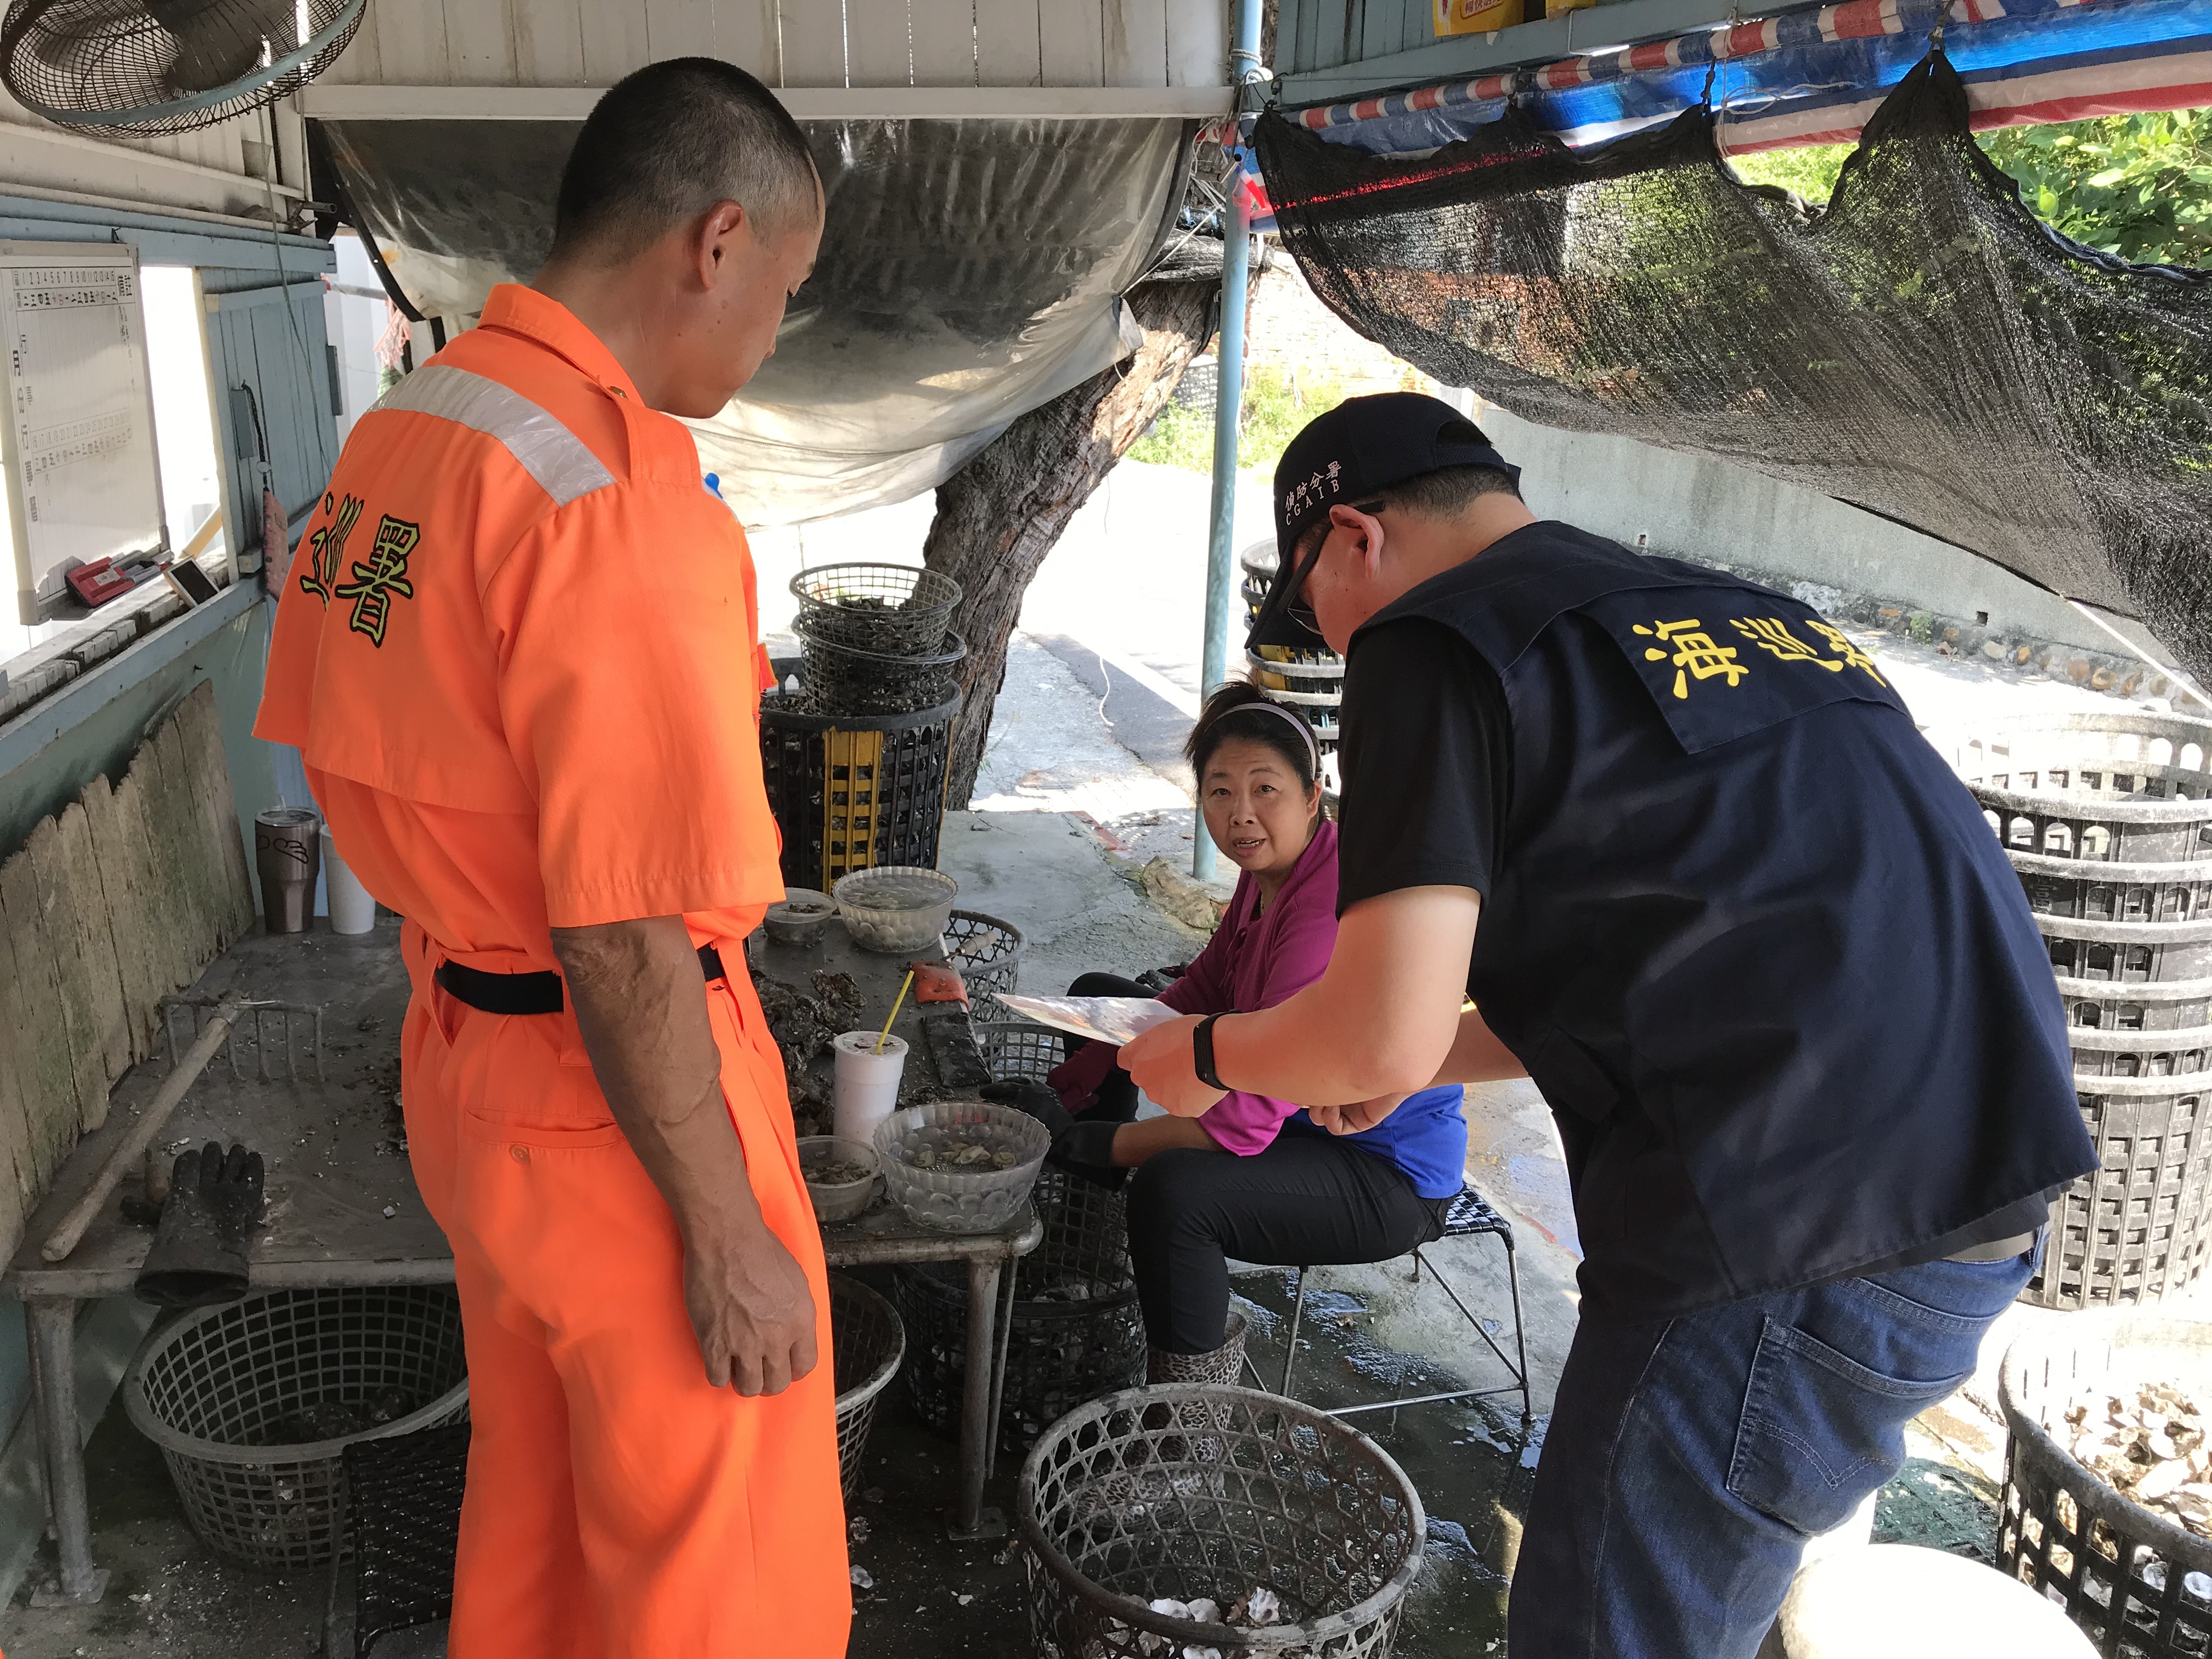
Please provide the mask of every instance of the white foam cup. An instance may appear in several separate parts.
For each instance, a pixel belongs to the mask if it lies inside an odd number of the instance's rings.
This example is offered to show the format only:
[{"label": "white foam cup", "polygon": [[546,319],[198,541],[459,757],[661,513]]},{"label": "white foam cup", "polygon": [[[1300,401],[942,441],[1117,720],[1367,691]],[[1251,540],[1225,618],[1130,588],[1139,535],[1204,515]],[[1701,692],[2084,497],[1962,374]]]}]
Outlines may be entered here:
[{"label": "white foam cup", "polygon": [[376,902],[343,860],[334,844],[326,836],[323,852],[328,915],[331,931],[338,934],[357,935],[372,932],[375,921]]},{"label": "white foam cup", "polygon": [[845,1032],[834,1039],[833,1105],[834,1134],[872,1146],[875,1128],[895,1110],[907,1051],[907,1042],[895,1036],[884,1039],[881,1054],[875,1053],[878,1030]]}]

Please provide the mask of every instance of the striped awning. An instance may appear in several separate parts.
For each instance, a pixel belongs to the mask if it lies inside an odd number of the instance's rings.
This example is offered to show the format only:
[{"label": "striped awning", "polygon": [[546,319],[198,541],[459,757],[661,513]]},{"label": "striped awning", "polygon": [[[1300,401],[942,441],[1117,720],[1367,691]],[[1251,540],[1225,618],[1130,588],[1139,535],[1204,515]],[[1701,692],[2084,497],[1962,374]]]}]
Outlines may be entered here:
[{"label": "striped awning", "polygon": [[1582,149],[1665,121],[1709,96],[1723,112],[1722,144],[1732,152],[1852,141],[1888,89],[1921,58],[1941,22],[1946,52],[1966,85],[1973,125],[1984,128],[2212,104],[2212,0],[1956,0],[1945,9],[1924,0],[1846,0],[1842,3],[1709,27],[1666,40],[1610,48],[1535,67],[1303,110],[1291,117],[1325,138],[1382,155],[1425,155],[1496,118],[1511,98],[1523,100],[1545,130]]}]

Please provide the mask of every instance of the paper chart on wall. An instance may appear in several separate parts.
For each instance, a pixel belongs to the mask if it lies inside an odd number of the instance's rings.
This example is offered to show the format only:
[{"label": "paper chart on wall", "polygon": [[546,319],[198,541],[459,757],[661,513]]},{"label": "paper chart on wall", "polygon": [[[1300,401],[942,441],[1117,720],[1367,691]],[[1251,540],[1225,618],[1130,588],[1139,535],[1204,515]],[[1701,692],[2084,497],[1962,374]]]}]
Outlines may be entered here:
[{"label": "paper chart on wall", "polygon": [[999,1000],[1033,1021],[1078,1036],[1119,1047],[1156,1025],[1182,1016],[1158,1000],[1120,997],[1041,997],[1000,994]]},{"label": "paper chart on wall", "polygon": [[165,553],[167,544],[136,248],[129,245],[0,242],[0,377],[7,395],[0,435],[21,621],[34,623],[64,598],[67,570],[102,558]]}]

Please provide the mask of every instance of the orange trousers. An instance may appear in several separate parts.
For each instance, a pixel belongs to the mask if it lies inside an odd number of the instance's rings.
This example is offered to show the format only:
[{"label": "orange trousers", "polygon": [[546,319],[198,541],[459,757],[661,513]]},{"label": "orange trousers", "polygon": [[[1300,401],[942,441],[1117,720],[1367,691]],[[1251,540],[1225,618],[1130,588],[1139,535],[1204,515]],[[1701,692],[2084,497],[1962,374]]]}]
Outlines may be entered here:
[{"label": "orange trousers", "polygon": [[684,1301],[680,1240],[670,1211],[611,1116],[569,1016],[501,1017],[466,1008],[431,982],[439,952],[410,922],[404,943],[414,991],[403,1036],[402,1083],[410,1158],[423,1198],[453,1248],[470,1373],[472,1431],[448,1650],[454,1659],[835,1659],[848,1648],[852,1601],[836,1442],[833,1354],[820,1237],[798,1167],[781,1066],[748,978],[708,988],[724,1085],[764,1219],[804,1267],[817,1307],[817,1367],[779,1396],[750,1398],[708,1386]]}]

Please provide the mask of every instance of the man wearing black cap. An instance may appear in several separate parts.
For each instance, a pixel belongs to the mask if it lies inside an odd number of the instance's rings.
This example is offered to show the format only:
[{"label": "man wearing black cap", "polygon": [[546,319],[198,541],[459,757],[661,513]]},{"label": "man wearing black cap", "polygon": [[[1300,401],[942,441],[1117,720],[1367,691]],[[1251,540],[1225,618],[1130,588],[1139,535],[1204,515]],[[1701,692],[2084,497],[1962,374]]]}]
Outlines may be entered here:
[{"label": "man wearing black cap", "polygon": [[1900,1465],[1903,1424],[1972,1372],[1982,1334],[2026,1285],[2051,1196],[2095,1162],[2074,1097],[2061,1004],[2023,891],[1972,798],[1923,739],[1876,663],[1806,605],[1713,570],[1641,554],[1528,512],[1510,467],[1472,422],[1438,400],[1405,392],[1352,400],[1308,425],[1275,475],[1280,567],[1251,641],[1345,653],[1339,937],[1324,978],[1276,1008],[1157,1027],[1122,1051],[1138,1085],[1171,1111],[1196,1115],[1230,1086],[1308,1102],[1331,1127],[1359,1128],[1427,1085],[1531,1076],[1553,1109],[1566,1152],[1583,1246],[1581,1322],[1561,1378],[1519,1557],[1508,1623],[1513,1659],[1751,1659],[1772,1621],[1808,1536],[1837,1527]]}]

